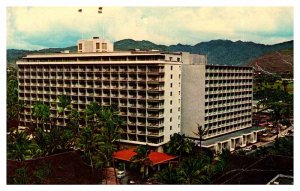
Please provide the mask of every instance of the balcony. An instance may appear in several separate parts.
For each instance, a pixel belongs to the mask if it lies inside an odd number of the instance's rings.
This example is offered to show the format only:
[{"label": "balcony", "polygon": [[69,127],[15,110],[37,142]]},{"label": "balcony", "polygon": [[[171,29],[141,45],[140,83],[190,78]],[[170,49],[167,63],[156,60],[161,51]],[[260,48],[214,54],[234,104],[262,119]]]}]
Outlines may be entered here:
[{"label": "balcony", "polygon": [[155,132],[148,132],[147,135],[150,136],[163,136],[163,133]]},{"label": "balcony", "polygon": [[161,114],[148,114],[148,117],[151,118],[160,118],[164,116]]}]

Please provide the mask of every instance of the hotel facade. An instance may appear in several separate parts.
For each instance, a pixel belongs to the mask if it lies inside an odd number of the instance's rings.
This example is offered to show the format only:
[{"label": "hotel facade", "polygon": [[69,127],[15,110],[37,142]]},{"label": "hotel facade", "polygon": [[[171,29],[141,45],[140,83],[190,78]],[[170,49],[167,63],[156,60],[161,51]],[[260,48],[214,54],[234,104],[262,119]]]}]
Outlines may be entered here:
[{"label": "hotel facade", "polygon": [[[33,119],[31,115],[33,105],[39,100],[50,107],[52,119],[59,117],[56,126],[66,126],[69,110],[64,111],[63,115],[58,115],[57,97],[61,95],[68,95],[71,99],[72,108],[82,113],[90,103],[96,102],[103,106],[109,106],[114,105],[118,106],[120,113],[125,122],[121,142],[134,145],[145,144],[161,149],[161,146],[169,141],[172,134],[180,132],[191,138],[197,138],[194,134],[197,130],[197,124],[208,129],[203,146],[214,150],[218,152],[225,148],[232,150],[237,146],[244,146],[249,142],[256,142],[257,130],[251,128],[252,78],[252,68],[227,66],[208,65],[206,55],[191,54],[183,52],[171,53],[156,51],[144,51],[136,50],[120,52],[113,50],[113,45],[105,40],[96,38],[78,41],[78,53],[72,53],[36,54],[28,55],[17,61],[19,86],[19,99],[25,103],[25,110],[20,115],[20,128],[27,128]],[[226,140],[220,139],[238,131],[238,135],[230,136]],[[243,131],[247,130],[246,135]]]}]

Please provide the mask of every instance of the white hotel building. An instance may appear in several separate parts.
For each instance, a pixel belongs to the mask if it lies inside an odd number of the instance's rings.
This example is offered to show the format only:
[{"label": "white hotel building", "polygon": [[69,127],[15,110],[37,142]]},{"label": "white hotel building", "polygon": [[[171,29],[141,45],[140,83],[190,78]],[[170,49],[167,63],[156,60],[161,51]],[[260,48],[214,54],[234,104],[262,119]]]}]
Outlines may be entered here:
[{"label": "white hotel building", "polygon": [[[71,97],[72,107],[82,113],[90,103],[96,102],[104,106],[117,105],[126,124],[122,127],[125,132],[122,136],[121,142],[131,144],[145,144],[159,148],[170,140],[170,135],[179,132],[183,133],[192,138],[196,138],[193,132],[197,132],[197,123],[210,129],[202,146],[219,151],[223,148],[228,148],[232,150],[237,146],[245,146],[247,142],[256,142],[257,132],[259,130],[251,128],[252,76],[252,68],[246,67],[219,66],[207,65],[207,57],[203,55],[191,54],[182,52],[178,53],[167,53],[156,51],[113,51],[113,45],[105,40],[96,38],[87,40],[79,40],[78,45],[78,53],[31,54],[18,60],[19,99],[26,103],[25,112],[20,114],[20,122],[19,127],[28,127],[32,120],[31,109],[34,104],[38,100],[50,106],[51,112],[51,117],[58,117],[57,100],[58,95],[66,95]],[[65,111],[58,121],[58,126],[66,126],[67,116],[71,111]]]}]

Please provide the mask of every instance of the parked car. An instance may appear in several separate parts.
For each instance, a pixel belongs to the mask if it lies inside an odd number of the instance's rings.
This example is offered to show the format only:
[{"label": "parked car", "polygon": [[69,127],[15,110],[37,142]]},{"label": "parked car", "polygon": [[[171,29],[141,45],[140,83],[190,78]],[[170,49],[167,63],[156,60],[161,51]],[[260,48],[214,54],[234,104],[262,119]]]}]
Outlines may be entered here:
[{"label": "parked car", "polygon": [[246,151],[251,151],[251,147],[247,147],[242,150]]},{"label": "parked car", "polygon": [[251,148],[253,150],[257,149],[257,145],[252,145]]},{"label": "parked car", "polygon": [[128,179],[127,184],[135,184],[135,181],[131,179]]},{"label": "parked car", "polygon": [[125,171],[118,171],[117,174],[117,178],[121,178],[125,177]]}]

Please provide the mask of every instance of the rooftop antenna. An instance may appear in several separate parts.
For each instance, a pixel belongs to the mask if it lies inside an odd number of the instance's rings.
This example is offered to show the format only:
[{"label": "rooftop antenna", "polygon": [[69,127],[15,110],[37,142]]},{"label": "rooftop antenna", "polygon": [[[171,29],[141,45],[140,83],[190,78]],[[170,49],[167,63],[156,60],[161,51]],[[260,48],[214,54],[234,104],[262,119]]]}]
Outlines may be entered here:
[{"label": "rooftop antenna", "polygon": [[[102,33],[101,37],[102,35],[102,39],[104,39],[104,26],[102,22],[101,30],[102,30],[100,34]],[[98,7],[98,14],[100,14],[101,16],[103,8],[102,7]]]},{"label": "rooftop antenna", "polygon": [[[81,26],[80,29],[81,27],[80,31],[81,35],[81,39],[83,39],[83,34]],[[82,13],[83,10],[80,8],[79,10],[78,8],[78,13]]]}]

